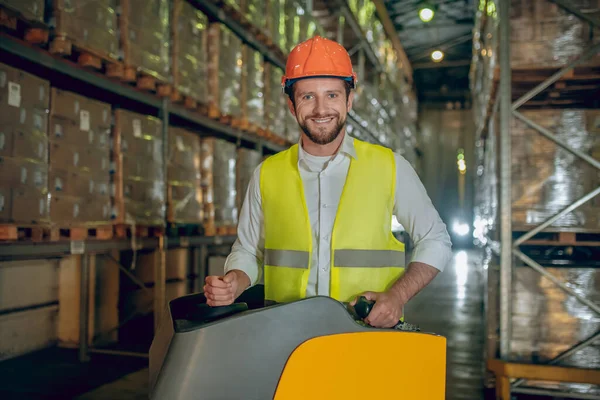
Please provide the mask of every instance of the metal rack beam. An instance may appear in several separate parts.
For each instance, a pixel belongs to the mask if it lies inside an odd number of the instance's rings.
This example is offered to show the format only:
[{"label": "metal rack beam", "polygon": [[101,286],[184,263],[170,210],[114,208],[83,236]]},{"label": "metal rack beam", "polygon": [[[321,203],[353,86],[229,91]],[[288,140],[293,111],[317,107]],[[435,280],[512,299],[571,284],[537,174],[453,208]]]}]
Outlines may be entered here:
[{"label": "metal rack beam", "polygon": [[[68,241],[46,242],[8,242],[0,244],[0,261],[11,260],[17,258],[33,258],[42,256],[57,257],[77,253],[104,253],[114,250],[149,250],[158,248],[159,245],[158,238],[147,238],[135,238],[135,245],[129,239],[99,240],[90,240],[74,242]],[[195,236],[193,237],[170,237],[166,238],[167,248],[200,247],[204,245],[213,246],[227,245],[232,244],[235,240],[235,236]],[[75,247],[79,250],[74,251]]]}]

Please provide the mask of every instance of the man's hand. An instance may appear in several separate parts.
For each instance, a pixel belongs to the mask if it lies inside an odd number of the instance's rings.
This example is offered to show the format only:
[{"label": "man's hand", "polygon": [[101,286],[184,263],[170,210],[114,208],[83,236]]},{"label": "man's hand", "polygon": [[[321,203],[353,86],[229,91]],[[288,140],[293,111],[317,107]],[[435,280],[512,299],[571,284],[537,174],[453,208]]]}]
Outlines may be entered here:
[{"label": "man's hand", "polygon": [[209,306],[224,306],[232,304],[250,284],[250,279],[243,271],[237,270],[232,270],[223,276],[209,276],[205,279],[204,292]]},{"label": "man's hand", "polygon": [[[381,328],[391,328],[397,324],[402,316],[403,307],[405,302],[393,291],[389,291],[385,292],[366,292],[362,294],[367,300],[375,301],[373,308],[365,320],[365,322],[374,327]],[[349,304],[353,306],[357,303],[358,297]]]}]

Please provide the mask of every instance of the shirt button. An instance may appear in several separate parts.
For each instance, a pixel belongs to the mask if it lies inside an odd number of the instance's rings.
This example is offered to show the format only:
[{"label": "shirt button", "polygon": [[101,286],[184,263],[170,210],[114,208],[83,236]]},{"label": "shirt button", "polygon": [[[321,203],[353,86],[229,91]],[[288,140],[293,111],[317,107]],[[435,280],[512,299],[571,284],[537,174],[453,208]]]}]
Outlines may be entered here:
[{"label": "shirt button", "polygon": [[324,267],[320,269],[324,272],[325,272],[329,269],[326,267]]}]

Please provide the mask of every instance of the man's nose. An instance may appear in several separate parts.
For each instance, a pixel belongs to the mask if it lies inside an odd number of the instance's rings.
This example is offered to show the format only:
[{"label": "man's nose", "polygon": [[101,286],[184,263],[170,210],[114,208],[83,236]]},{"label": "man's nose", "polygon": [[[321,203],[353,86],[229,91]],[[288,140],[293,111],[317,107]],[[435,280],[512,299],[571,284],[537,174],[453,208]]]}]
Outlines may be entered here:
[{"label": "man's nose", "polygon": [[318,115],[322,115],[326,113],[325,99],[321,97],[316,97],[315,106],[313,112],[314,113]]}]

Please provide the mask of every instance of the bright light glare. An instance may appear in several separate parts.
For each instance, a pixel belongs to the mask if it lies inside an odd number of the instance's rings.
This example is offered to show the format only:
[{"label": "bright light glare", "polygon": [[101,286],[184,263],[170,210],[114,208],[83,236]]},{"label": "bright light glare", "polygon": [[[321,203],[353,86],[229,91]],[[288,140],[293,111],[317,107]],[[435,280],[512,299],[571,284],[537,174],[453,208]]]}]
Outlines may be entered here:
[{"label": "bright light glare", "polygon": [[468,234],[470,230],[469,225],[465,223],[462,223],[454,222],[453,227],[453,231],[457,234],[461,236],[464,236]]},{"label": "bright light glare", "polygon": [[433,61],[438,62],[442,61],[443,57],[444,59],[444,54],[443,52],[439,50],[436,50],[432,52],[431,57]]},{"label": "bright light glare", "polygon": [[459,251],[454,258],[454,271],[456,274],[456,286],[458,286],[458,293],[457,293],[459,300],[464,299],[466,290],[465,286],[467,285],[467,279],[469,272],[469,257],[466,251]]},{"label": "bright light glare", "polygon": [[424,22],[429,22],[433,19],[434,13],[432,9],[426,7],[419,10],[419,15],[420,19]]}]

